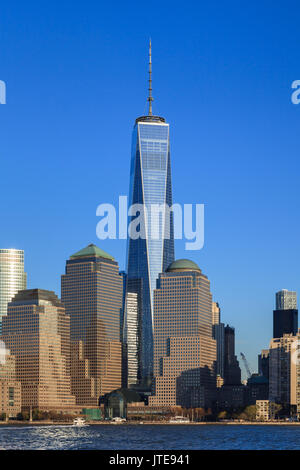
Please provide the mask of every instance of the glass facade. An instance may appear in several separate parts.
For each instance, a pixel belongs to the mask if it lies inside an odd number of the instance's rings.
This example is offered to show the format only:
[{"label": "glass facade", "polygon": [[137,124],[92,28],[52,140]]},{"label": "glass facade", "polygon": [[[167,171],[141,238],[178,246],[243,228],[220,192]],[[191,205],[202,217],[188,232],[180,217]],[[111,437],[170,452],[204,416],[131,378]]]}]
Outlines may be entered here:
[{"label": "glass facade", "polygon": [[[174,261],[174,242],[173,213],[167,210],[172,206],[171,172],[170,163],[169,126],[164,119],[154,116],[146,116],[137,119],[133,133],[130,184],[130,205],[137,204],[142,204],[145,209],[144,219],[139,228],[142,235],[134,240],[130,231],[127,253],[127,274],[128,278],[127,289],[134,291],[134,284],[139,286],[139,292],[141,299],[141,338],[140,371],[141,377],[144,381],[153,376],[153,294],[159,274],[164,271]],[[153,210],[153,204],[160,208],[159,217]],[[132,220],[139,214],[132,215]]]},{"label": "glass facade", "polygon": [[7,304],[11,301],[18,291],[26,289],[27,277],[26,273],[24,271],[24,251],[15,249],[0,249],[0,334],[1,332],[2,317],[7,314]]}]

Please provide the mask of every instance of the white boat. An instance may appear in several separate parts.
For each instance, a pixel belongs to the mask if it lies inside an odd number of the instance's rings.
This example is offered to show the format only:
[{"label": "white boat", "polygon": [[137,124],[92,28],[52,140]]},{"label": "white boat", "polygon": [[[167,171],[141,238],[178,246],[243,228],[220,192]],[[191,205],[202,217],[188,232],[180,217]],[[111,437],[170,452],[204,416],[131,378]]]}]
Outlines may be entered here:
[{"label": "white boat", "polygon": [[190,422],[189,418],[182,416],[176,416],[172,418],[171,418],[169,422],[169,423],[176,424],[185,424],[190,423]]},{"label": "white boat", "polygon": [[114,417],[113,419],[112,417],[112,422],[115,423],[121,423],[126,422],[126,419],[124,418],[118,417]]},{"label": "white boat", "polygon": [[88,426],[88,425],[85,420],[85,419],[78,417],[73,420],[73,426],[82,427]]}]

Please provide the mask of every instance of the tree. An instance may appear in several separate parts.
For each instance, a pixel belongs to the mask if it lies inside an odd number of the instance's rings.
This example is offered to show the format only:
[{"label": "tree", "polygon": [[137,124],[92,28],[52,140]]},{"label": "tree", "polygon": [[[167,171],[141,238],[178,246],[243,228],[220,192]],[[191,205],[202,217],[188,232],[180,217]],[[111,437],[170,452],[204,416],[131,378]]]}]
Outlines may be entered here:
[{"label": "tree", "polygon": [[225,419],[229,416],[228,415],[227,411],[224,410],[224,411],[219,412],[217,416],[217,419],[222,420],[220,419]]},{"label": "tree", "polygon": [[241,414],[240,417],[242,419],[241,415],[245,416],[247,420],[252,421],[256,420],[256,405],[248,405]]}]

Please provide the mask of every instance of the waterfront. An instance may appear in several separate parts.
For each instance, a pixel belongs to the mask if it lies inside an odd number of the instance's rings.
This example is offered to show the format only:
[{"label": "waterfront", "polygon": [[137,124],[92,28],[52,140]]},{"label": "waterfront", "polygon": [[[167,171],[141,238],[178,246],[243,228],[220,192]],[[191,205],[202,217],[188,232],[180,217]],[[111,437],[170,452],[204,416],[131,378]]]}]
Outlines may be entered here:
[{"label": "waterfront", "polygon": [[233,426],[212,424],[205,426],[177,425],[127,425],[123,426],[109,425],[96,425],[80,428],[66,425],[52,426],[0,426],[0,450],[20,449],[27,450],[46,450],[50,449],[65,450],[93,450],[97,449],[118,450],[134,449],[139,450],[153,449],[158,450],[230,450],[300,450],[300,427],[291,425],[237,425]]}]

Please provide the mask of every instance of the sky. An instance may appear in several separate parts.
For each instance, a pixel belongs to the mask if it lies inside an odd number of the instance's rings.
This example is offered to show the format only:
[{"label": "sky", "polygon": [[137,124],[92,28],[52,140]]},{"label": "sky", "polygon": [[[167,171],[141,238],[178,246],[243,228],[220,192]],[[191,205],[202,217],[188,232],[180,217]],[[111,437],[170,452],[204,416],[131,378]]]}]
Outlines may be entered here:
[{"label": "sky", "polygon": [[172,1],[132,2],[65,1],[13,1],[1,3],[0,28],[0,80],[5,81],[7,89],[6,105],[0,105],[0,247],[24,249],[29,288],[51,289],[60,295],[60,277],[64,272],[66,258],[92,242],[116,257],[121,269],[125,268],[126,240],[99,240],[96,236],[96,207],[102,203],[117,204],[119,195],[128,195],[131,137],[135,118],[146,113],[148,41],[152,39],[154,113],[164,116],[170,126],[173,202],[205,204],[205,244],[201,251],[185,251],[185,241],[176,240],[176,258],[189,258],[195,261],[210,280],[213,299],[219,302],[223,322],[236,328],[236,354],[245,353],[253,373],[257,368],[257,353],[268,346],[272,333],[272,311],[275,305],[275,292],[283,288],[300,291],[299,151],[300,106],[291,103],[292,82],[300,78],[299,44],[300,40],[299,16],[300,7],[297,1]]}]

